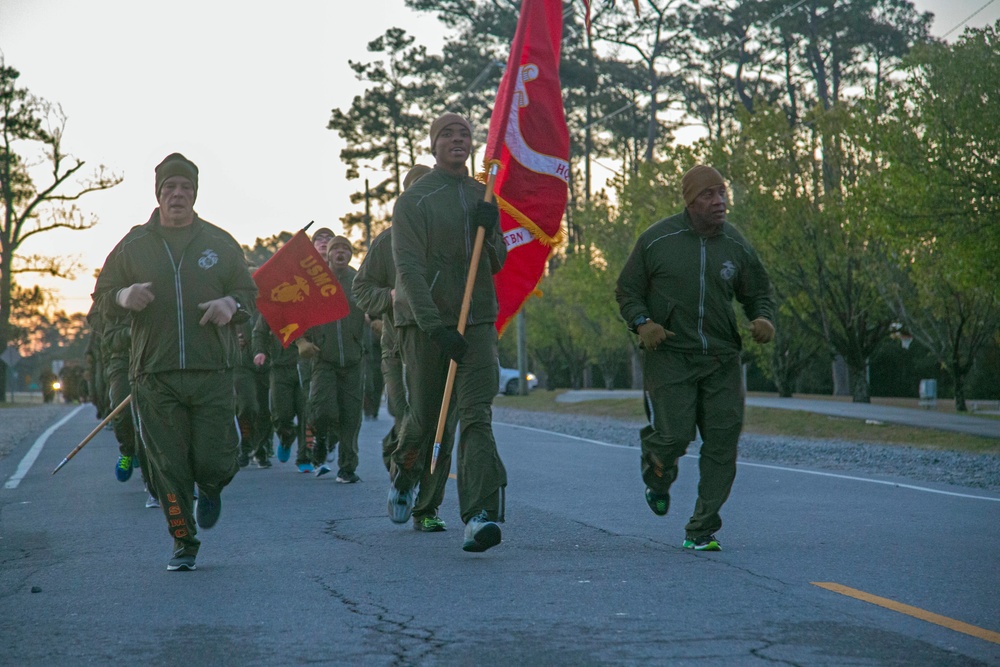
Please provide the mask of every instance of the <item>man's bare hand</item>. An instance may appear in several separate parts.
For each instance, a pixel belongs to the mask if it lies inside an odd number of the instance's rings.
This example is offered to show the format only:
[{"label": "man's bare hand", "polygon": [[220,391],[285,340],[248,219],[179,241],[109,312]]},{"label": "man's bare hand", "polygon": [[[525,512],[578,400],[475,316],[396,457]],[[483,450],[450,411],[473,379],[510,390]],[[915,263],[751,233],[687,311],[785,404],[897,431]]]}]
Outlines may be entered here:
[{"label": "man's bare hand", "polygon": [[146,282],[144,283],[136,283],[128,287],[119,290],[116,296],[116,302],[122,307],[129,310],[137,312],[141,311],[155,298],[151,288],[152,282]]},{"label": "man's bare hand", "polygon": [[199,308],[206,311],[198,324],[203,325],[210,323],[220,326],[228,324],[237,310],[237,305],[235,300],[231,297],[226,296],[221,298],[212,300],[198,304]]},{"label": "man's bare hand", "polygon": [[266,363],[267,357],[264,353],[259,353],[254,356],[253,361],[254,364],[259,367],[263,366]]}]

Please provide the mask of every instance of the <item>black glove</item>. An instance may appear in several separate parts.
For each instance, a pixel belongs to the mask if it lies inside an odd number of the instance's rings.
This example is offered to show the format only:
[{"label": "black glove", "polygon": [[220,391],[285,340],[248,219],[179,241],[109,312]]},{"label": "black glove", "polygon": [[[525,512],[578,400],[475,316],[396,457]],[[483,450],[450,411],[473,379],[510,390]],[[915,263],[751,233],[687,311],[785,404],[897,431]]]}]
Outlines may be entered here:
[{"label": "black glove", "polygon": [[456,362],[460,362],[468,348],[468,344],[465,338],[455,330],[443,327],[432,330],[429,334],[431,341],[441,348],[445,355],[452,359]]},{"label": "black glove", "polygon": [[482,227],[487,238],[499,228],[499,209],[495,203],[482,200],[477,203],[473,216],[473,224],[477,227]]}]

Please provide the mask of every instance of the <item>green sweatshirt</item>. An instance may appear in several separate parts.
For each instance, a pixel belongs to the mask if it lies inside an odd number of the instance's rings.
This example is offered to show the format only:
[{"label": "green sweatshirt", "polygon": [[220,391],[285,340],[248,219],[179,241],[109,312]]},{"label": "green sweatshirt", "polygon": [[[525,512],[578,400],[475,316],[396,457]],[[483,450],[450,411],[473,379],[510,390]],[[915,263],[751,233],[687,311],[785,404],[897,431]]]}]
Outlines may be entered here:
[{"label": "green sweatshirt", "polygon": [[657,349],[690,353],[717,354],[742,350],[742,344],[732,303],[733,297],[739,302],[750,320],[762,317],[774,322],[775,305],[770,280],[754,249],[732,225],[725,223],[720,233],[711,237],[700,237],[692,228],[687,210],[658,222],[641,234],[618,279],[616,293],[621,315],[634,332],[636,319],[645,315],[677,335],[666,339]]},{"label": "green sweatshirt", "polygon": [[357,271],[349,266],[334,273],[348,299],[350,310],[348,316],[336,321],[310,328],[304,337],[318,346],[321,350],[316,360],[342,367],[360,362],[364,351],[363,339],[364,335],[364,312],[353,299],[353,281]]},{"label": "green sweatshirt", "polygon": [[238,340],[238,352],[239,362],[236,367],[255,372],[262,373],[269,371],[271,364],[270,356],[264,365],[258,367],[253,361],[256,351],[253,347],[253,339],[256,322],[263,319],[257,311],[247,321],[233,325],[236,331]]},{"label": "green sweatshirt", "polygon": [[392,258],[391,235],[391,227],[376,236],[354,279],[353,288],[354,296],[359,306],[374,319],[381,319],[383,323],[381,339],[382,357],[398,354],[398,343],[395,330],[393,308],[391,292],[395,285],[396,273]]},{"label": "green sweatshirt", "polygon": [[130,318],[126,316],[121,318],[107,320],[104,324],[102,340],[102,353],[109,364],[114,363],[120,363],[126,365],[130,356],[131,348]]},{"label": "green sweatshirt", "polygon": [[299,360],[297,346],[292,343],[287,348],[283,348],[279,339],[272,331],[263,316],[255,318],[252,334],[252,354],[255,356],[260,353],[266,354],[269,366],[296,366]]},{"label": "green sweatshirt", "polygon": [[[415,324],[426,333],[442,326],[455,327],[458,321],[477,230],[473,222],[473,213],[478,202],[484,199],[485,187],[468,176],[458,177],[436,168],[408,188],[397,200],[393,213],[392,252],[397,275],[394,314],[397,328]],[[471,325],[496,322],[498,308],[492,275],[500,271],[506,258],[506,247],[500,229],[490,237],[485,238],[472,294],[467,324]]]},{"label": "green sweatshirt", "polygon": [[179,255],[175,256],[160,232],[159,209],[155,209],[147,224],[133,227],[111,252],[100,272],[93,296],[96,305],[110,318],[118,318],[131,313],[116,303],[118,291],[137,283],[151,282],[154,300],[140,312],[131,312],[132,329],[132,375],[178,370],[215,370],[234,367],[237,362],[237,342],[233,326],[199,325],[203,312],[197,304],[226,296],[234,298],[240,306],[235,322],[248,315],[244,307],[253,304],[257,290],[248,270],[243,251],[232,236],[220,228],[195,216],[193,234]]}]

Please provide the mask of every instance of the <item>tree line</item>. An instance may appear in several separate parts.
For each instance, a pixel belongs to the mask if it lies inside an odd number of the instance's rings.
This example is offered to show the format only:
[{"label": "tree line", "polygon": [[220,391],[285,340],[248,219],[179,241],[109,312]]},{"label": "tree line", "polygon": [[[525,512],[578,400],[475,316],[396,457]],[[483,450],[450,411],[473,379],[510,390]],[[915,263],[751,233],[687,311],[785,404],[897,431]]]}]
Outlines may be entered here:
[{"label": "tree line", "polygon": [[[731,219],[753,242],[769,270],[780,302],[776,344],[765,349],[748,342],[751,381],[785,395],[808,391],[850,393],[855,401],[868,401],[873,389],[914,394],[915,377],[940,377],[962,411],[970,381],[976,398],[991,398],[1000,364],[998,281],[1000,249],[998,144],[1000,73],[1000,24],[966,31],[951,44],[930,37],[931,14],[917,12],[909,0],[643,0],[638,17],[628,3],[594,2],[590,31],[584,26],[582,0],[565,0],[561,77],[571,140],[570,198],[564,221],[568,242],[554,254],[538,292],[524,307],[532,366],[554,386],[640,386],[638,351],[611,297],[616,277],[639,233],[655,221],[680,210],[679,176],[697,161],[715,165],[730,181]],[[341,221],[372,236],[387,224],[406,169],[428,157],[428,121],[446,109],[470,117],[481,145],[517,19],[519,0],[405,0],[411,9],[436,15],[447,31],[441,53],[432,53],[401,27],[372,37],[366,55],[348,63],[366,89],[344,108],[332,109],[327,127],[344,138],[344,177],[359,184],[352,200],[358,208]],[[31,293],[12,280],[18,270],[70,271],[51,258],[14,258],[23,238],[56,226],[88,227],[73,202],[84,193],[113,186],[120,179],[99,167],[74,190],[62,191],[84,165],[61,154],[60,137],[59,111],[17,86],[17,71],[0,66],[1,132],[0,336],[6,343],[24,336],[14,311],[31,307]],[[20,148],[33,143],[51,166],[51,183],[35,184]],[[260,264],[285,237],[279,235],[248,248]],[[887,381],[902,365],[919,374]],[[502,352],[510,362],[513,334],[502,339]]]},{"label": "tree line", "polygon": [[[909,0],[645,0],[638,16],[613,2],[595,3],[590,32],[583,23],[583,2],[565,2],[561,75],[572,144],[571,196],[565,219],[569,242],[554,255],[536,298],[525,305],[531,364],[560,385],[640,386],[637,342],[627,333],[611,297],[617,274],[639,233],[657,220],[681,209],[680,175],[695,162],[712,163],[731,180],[731,220],[752,240],[769,270],[780,302],[777,344],[764,350],[748,342],[748,356],[763,383],[786,395],[827,385],[861,403],[870,400],[873,358],[898,367],[901,353],[913,354],[909,365],[930,377],[942,376],[960,411],[966,408],[966,387],[971,378],[980,398],[997,371],[1000,175],[997,124],[1000,119],[1000,24],[966,31],[950,45],[929,35],[932,14],[917,12]],[[519,1],[406,0],[411,9],[434,13],[449,30],[441,54],[433,54],[398,27],[369,42],[369,59],[349,62],[367,88],[346,109],[333,109],[328,126],[347,142],[341,155],[348,179],[361,179],[365,167],[389,174],[366,193],[375,232],[387,223],[403,172],[424,156],[428,120],[448,108],[469,115],[484,141],[492,103],[516,23]],[[616,173],[607,186],[596,185],[597,169]],[[914,345],[895,354],[886,346],[912,340]],[[366,221],[361,211],[343,219],[347,226]],[[678,143],[693,127],[701,138]],[[915,379],[908,378],[902,391],[915,393]]]}]

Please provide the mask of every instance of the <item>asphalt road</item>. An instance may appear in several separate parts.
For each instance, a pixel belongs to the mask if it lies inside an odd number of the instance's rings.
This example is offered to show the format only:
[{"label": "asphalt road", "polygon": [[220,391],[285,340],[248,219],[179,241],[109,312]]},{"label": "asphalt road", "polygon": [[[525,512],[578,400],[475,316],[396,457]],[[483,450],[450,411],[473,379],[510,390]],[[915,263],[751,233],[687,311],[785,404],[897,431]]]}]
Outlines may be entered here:
[{"label": "asphalt road", "polygon": [[441,510],[450,530],[430,535],[388,522],[385,507],[387,480],[377,445],[388,419],[362,425],[361,484],[347,485],[296,473],[290,463],[242,470],[224,493],[220,524],[205,532],[196,572],[166,572],[170,543],[160,511],[147,509],[139,474],[122,484],[112,476],[117,450],[111,432],[103,432],[54,477],[50,472],[97,423],[88,407],[54,430],[21,480],[17,472],[36,439],[22,442],[0,467],[0,665],[287,665],[308,664],[421,665],[935,665],[1000,665],[1000,495],[863,474],[848,475],[744,463],[725,511],[721,553],[694,553],[680,548],[684,525],[693,506],[697,473],[696,451],[684,459],[668,517],[654,517],[643,500],[636,449],[497,424],[495,432],[510,477],[503,544],[483,554],[464,553],[453,484]]}]

